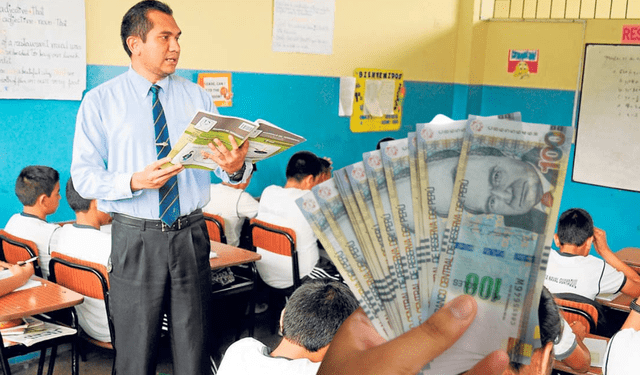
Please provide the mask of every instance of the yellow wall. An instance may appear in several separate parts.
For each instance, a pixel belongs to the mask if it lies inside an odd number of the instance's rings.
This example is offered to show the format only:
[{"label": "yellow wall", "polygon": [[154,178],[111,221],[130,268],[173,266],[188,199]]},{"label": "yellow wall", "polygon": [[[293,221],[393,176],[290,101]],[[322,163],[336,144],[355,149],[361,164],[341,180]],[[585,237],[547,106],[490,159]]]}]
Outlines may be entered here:
[{"label": "yellow wall", "polygon": [[[479,67],[477,75],[482,75],[482,84],[491,85],[576,90],[580,79],[580,72],[585,43],[600,43],[617,44],[621,43],[622,26],[628,24],[639,24],[640,20],[588,20],[572,22],[533,22],[495,21],[476,24],[475,29],[485,31],[482,39],[478,38],[473,41],[484,52],[484,56],[478,54],[478,59],[484,59],[483,66]],[[539,72],[523,79],[517,78],[507,72],[507,59],[509,49],[539,49]]]},{"label": "yellow wall", "polygon": [[[385,0],[336,0],[333,54],[329,56],[291,53],[276,53],[271,51],[273,0],[167,0],[183,33],[181,40],[182,52],[179,68],[190,69],[324,76],[350,76],[357,67],[404,70],[406,80],[445,82],[452,82],[454,78],[458,14],[457,1],[425,0],[407,0],[392,2]],[[88,64],[126,66],[129,61],[120,44],[119,29],[122,16],[136,1],[132,0],[86,0]]]}]

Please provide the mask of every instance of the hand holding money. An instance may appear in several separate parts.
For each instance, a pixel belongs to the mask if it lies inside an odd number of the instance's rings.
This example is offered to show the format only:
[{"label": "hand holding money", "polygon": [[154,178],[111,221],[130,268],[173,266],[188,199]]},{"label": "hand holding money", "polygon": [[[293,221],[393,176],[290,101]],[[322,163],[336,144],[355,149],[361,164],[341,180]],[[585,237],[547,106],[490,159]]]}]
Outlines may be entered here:
[{"label": "hand holding money", "polygon": [[[461,296],[448,303],[421,325],[390,341],[386,342],[377,332],[361,309],[356,310],[342,325],[336,334],[318,372],[319,375],[336,374],[416,374],[429,362],[440,355],[462,336],[476,316],[477,304],[471,296]],[[466,373],[467,375],[500,374],[506,369],[509,360],[505,351],[495,351],[487,356]]]}]

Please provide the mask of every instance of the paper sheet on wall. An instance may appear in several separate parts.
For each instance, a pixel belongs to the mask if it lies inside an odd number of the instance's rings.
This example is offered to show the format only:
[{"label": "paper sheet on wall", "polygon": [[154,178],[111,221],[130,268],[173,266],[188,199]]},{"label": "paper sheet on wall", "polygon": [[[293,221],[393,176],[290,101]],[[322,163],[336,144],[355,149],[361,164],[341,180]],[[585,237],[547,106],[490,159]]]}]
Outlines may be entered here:
[{"label": "paper sheet on wall", "polygon": [[355,77],[341,77],[340,80],[339,107],[339,116],[351,116],[353,112],[353,105],[355,90],[356,81]]},{"label": "paper sheet on wall", "polygon": [[365,85],[365,96],[364,100],[365,104],[364,109],[364,115],[370,115],[374,117],[381,117],[384,115],[393,115],[394,111],[395,81],[386,79],[379,80],[371,79],[367,79]]},{"label": "paper sheet on wall", "polygon": [[86,46],[85,13],[84,0],[7,0],[0,3],[0,98],[13,99],[31,98],[38,99],[80,100],[86,87]]},{"label": "paper sheet on wall", "polygon": [[293,52],[331,55],[332,51],[335,5],[335,0],[274,0],[274,18],[272,42],[272,50],[276,52]]}]

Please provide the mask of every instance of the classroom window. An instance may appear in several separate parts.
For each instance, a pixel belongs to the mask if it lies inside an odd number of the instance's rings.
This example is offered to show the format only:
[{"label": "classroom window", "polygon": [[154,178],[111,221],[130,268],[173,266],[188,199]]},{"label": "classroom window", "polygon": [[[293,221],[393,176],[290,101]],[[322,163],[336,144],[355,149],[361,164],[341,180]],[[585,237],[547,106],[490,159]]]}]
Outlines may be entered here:
[{"label": "classroom window", "polygon": [[640,0],[482,0],[481,19],[570,19],[640,19]]}]

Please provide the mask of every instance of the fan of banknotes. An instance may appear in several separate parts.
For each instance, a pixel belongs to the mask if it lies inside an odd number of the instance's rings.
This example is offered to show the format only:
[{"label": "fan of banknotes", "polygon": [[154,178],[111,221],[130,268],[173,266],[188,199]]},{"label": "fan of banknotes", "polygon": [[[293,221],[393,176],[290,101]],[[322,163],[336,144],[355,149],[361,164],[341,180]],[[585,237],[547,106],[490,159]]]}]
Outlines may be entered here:
[{"label": "fan of banknotes", "polygon": [[533,350],[540,345],[537,309],[553,232],[559,209],[573,132],[573,128],[521,122],[520,113],[491,117],[470,116],[469,120],[453,121],[439,114],[431,123],[420,124],[406,138],[382,143],[381,149],[364,153],[362,160],[335,171],[333,178],[316,186],[296,201],[318,238],[381,336],[391,339],[418,325],[449,301],[462,294],[472,295],[478,303],[478,314],[473,324],[456,344],[424,368],[422,374],[455,374],[467,370],[489,353],[498,349],[508,350],[513,361],[528,364]]}]

